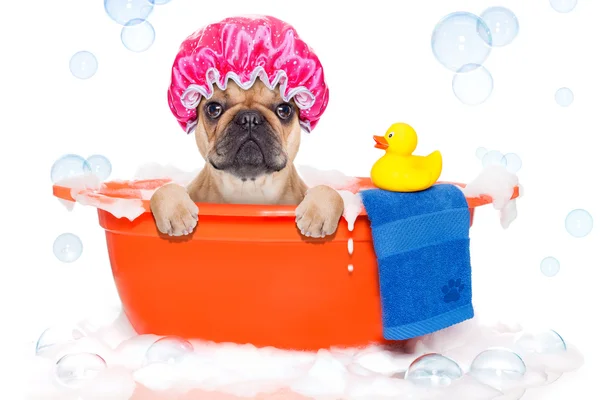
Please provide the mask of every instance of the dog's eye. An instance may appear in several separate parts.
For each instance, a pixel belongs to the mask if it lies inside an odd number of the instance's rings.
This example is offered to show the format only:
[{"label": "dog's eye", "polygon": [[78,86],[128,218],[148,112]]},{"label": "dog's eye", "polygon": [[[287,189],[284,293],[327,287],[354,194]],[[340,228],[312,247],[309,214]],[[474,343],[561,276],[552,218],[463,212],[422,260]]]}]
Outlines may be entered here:
[{"label": "dog's eye", "polygon": [[221,114],[223,110],[223,108],[220,104],[213,102],[209,103],[206,107],[206,112],[209,117],[213,119],[214,119],[218,118]]},{"label": "dog's eye", "polygon": [[290,104],[282,104],[277,107],[277,114],[280,119],[285,120],[286,120],[292,115],[293,109]]}]

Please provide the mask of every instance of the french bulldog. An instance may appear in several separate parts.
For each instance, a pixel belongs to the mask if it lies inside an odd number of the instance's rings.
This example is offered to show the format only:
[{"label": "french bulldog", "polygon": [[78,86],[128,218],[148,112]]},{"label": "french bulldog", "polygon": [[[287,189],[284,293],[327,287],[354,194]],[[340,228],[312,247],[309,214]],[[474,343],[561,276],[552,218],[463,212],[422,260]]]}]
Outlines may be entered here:
[{"label": "french bulldog", "polygon": [[344,203],[338,192],[325,185],[308,188],[299,175],[293,163],[300,147],[301,131],[297,108],[293,101],[284,102],[277,87],[271,90],[258,79],[251,88],[244,90],[230,80],[225,90],[215,87],[213,96],[209,99],[204,98],[198,106],[198,123],[194,132],[196,144],[206,164],[199,174],[185,187],[172,183],[161,187],[151,196],[150,206],[158,229],[161,233],[173,236],[189,235],[195,229],[198,219],[198,204],[205,203],[258,204],[296,205],[296,226],[305,237],[322,238],[335,233],[344,209]]}]

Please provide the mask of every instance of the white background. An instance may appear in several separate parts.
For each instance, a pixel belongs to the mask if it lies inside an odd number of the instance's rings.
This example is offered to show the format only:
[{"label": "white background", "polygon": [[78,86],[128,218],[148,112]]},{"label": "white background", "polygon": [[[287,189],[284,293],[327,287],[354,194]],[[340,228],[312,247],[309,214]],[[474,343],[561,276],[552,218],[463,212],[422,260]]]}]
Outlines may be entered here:
[{"label": "white background", "polygon": [[[2,182],[0,192],[1,251],[0,304],[2,348],[36,340],[41,331],[62,318],[85,314],[98,305],[118,304],[103,236],[94,208],[77,207],[71,214],[51,196],[50,166],[65,153],[106,155],[113,163],[113,179],[131,179],[138,165],[154,161],[192,170],[201,166],[193,137],[185,135],[171,115],[165,98],[172,62],[182,40],[202,25],[233,14],[267,13],[290,22],[320,56],[331,91],[330,106],[314,133],[305,136],[298,163],[365,176],[381,152],[373,148],[372,134],[382,134],[393,121],[405,121],[416,127],[420,141],[417,152],[423,154],[439,148],[445,158],[443,180],[470,181],[482,168],[474,152],[480,146],[520,154],[524,165],[518,174],[526,195],[518,201],[519,218],[507,231],[501,229],[496,212],[491,207],[479,210],[472,231],[473,298],[479,315],[489,320],[540,322],[558,331],[587,357],[583,368],[546,388],[526,393],[525,399],[596,398],[591,379],[600,362],[597,323],[600,287],[600,226],[582,240],[570,237],[563,227],[566,214],[575,207],[587,209],[600,225],[600,198],[597,184],[600,89],[597,29],[600,1],[582,0],[571,14],[556,13],[546,0],[329,1],[209,1],[173,0],[171,4],[156,7],[149,20],[156,29],[156,43],[144,54],[131,53],[120,44],[120,27],[105,15],[101,0],[74,0],[52,1],[32,0],[7,2],[0,12],[0,157]],[[452,74],[434,59],[430,45],[431,32],[437,21],[447,13],[460,10],[478,13],[495,4],[511,8],[520,19],[521,31],[512,45],[493,50],[486,64],[496,82],[491,98],[481,106],[466,107],[452,95]],[[85,244],[82,257],[73,264],[62,264],[52,254],[52,241],[63,232],[77,233]],[[69,71],[69,58],[80,49],[93,52],[99,60],[98,74],[86,81],[75,79]],[[561,272],[552,279],[540,274],[540,261],[550,254],[561,261]],[[554,92],[565,85],[575,93],[575,102],[566,109],[554,102]]]}]

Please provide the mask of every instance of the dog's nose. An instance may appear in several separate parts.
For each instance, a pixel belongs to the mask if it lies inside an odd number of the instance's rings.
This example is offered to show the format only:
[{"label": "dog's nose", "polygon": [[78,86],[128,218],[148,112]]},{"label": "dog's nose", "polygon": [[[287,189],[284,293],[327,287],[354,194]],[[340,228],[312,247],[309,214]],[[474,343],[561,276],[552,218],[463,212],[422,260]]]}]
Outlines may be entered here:
[{"label": "dog's nose", "polygon": [[262,124],[264,120],[262,114],[257,111],[251,110],[244,110],[246,111],[241,111],[236,115],[235,122],[240,125],[250,127],[256,126]]}]

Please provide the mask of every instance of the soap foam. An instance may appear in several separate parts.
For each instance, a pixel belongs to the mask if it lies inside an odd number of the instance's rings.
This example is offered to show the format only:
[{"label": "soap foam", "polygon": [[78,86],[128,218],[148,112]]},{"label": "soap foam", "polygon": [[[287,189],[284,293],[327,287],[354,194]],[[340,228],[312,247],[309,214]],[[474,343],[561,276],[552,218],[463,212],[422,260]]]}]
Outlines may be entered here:
[{"label": "soap foam", "polygon": [[500,165],[493,165],[485,168],[482,171],[475,179],[465,186],[462,190],[465,196],[474,198],[484,195],[490,196],[493,200],[492,204],[495,209],[500,211],[500,216],[501,226],[506,229],[516,219],[517,215],[516,199],[511,200],[516,186],[522,187],[519,183],[517,175],[508,171],[506,168]]},{"label": "soap foam", "polygon": [[[88,320],[79,322],[86,336],[72,343],[59,344],[35,357],[30,349],[22,356],[29,367],[19,369],[28,383],[26,397],[66,398],[75,394],[84,398],[112,399],[145,398],[137,393],[153,393],[159,398],[171,398],[188,395],[191,400],[193,393],[212,392],[215,397],[230,395],[222,399],[258,398],[374,399],[412,398],[454,400],[511,398],[511,394],[550,383],[562,374],[578,369],[584,363],[581,354],[570,344],[566,351],[546,354],[524,353],[515,343],[523,332],[523,328],[508,330],[502,325],[490,326],[473,319],[438,332],[411,340],[409,344],[395,347],[376,345],[359,348],[339,348],[323,349],[316,352],[282,350],[270,347],[258,348],[248,344],[216,343],[192,339],[193,351],[175,363],[145,363],[145,355],[149,347],[162,336],[150,335],[135,335],[123,312],[111,322],[101,326]],[[423,388],[403,379],[405,371],[416,358],[427,353],[440,353],[455,360],[464,371],[469,371],[470,363],[481,352],[492,347],[501,347],[517,352],[527,365],[527,372],[523,379],[505,385],[502,390],[492,388],[479,382],[468,374],[444,388]],[[59,385],[53,377],[55,361],[62,355],[88,351],[97,354],[106,360],[108,368],[81,388],[74,390]]]}]

